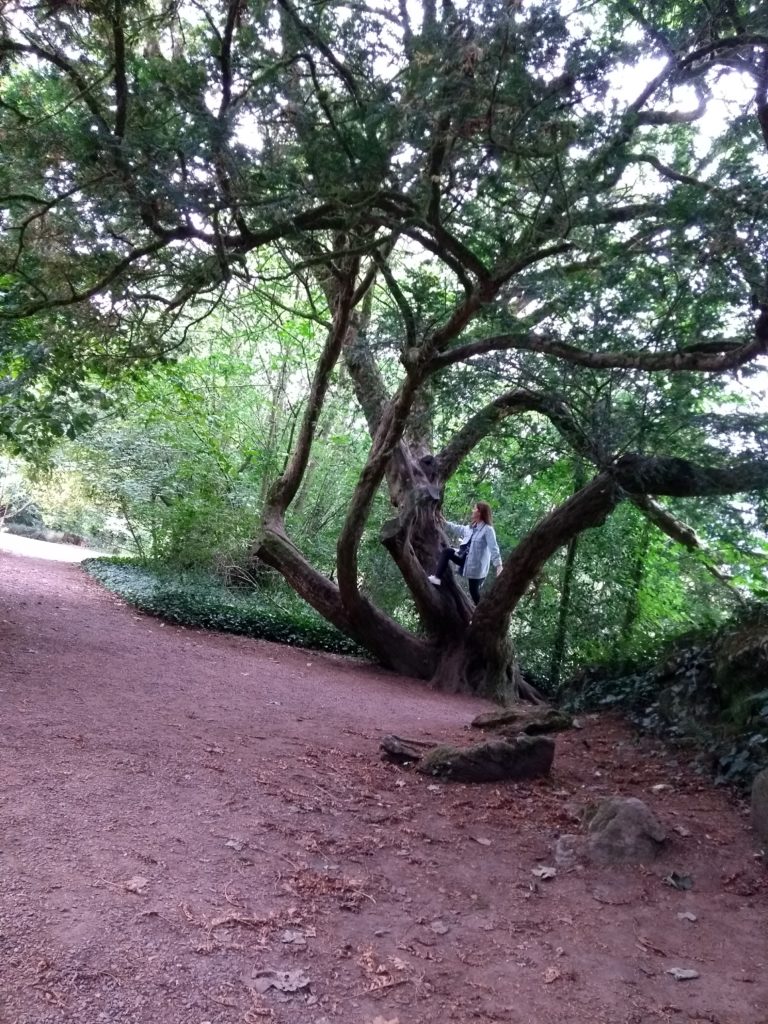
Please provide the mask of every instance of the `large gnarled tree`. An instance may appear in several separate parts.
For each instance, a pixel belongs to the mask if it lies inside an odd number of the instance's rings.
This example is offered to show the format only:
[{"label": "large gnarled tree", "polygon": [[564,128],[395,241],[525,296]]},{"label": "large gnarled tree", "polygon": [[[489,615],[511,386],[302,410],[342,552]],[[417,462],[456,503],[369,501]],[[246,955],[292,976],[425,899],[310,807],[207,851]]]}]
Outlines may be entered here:
[{"label": "large gnarled tree", "polygon": [[[84,3],[6,4],[1,42],[2,312],[37,343],[11,349],[0,388],[8,396],[58,367],[77,380],[91,364],[109,367],[162,354],[182,341],[208,309],[247,289],[264,288],[270,273],[291,277],[326,333],[291,456],[267,497],[254,551],[324,616],[396,670],[451,688],[499,695],[521,685],[508,628],[515,607],[549,556],[627,499],[677,540],[686,527],[648,496],[717,496],[768,488],[768,462],[748,455],[712,466],[654,451],[618,452],[588,428],[577,408],[555,389],[553,366],[588,375],[623,373],[625,389],[649,374],[731,376],[768,350],[766,159],[768,155],[768,17],[758,4],[606,0],[591,4],[475,0],[411,3],[279,0],[171,4],[94,0]],[[425,580],[441,544],[440,509],[445,486],[469,452],[508,417],[545,416],[595,476],[523,536],[474,613],[455,582],[435,590]],[[341,366],[348,373],[370,432],[371,447],[339,531],[335,583],[310,564],[286,532],[286,515],[302,484],[323,404]],[[412,596],[424,630],[414,636],[361,593],[358,552],[375,496],[384,485],[394,508],[380,535]],[[435,444],[433,404],[459,369],[478,383],[465,407],[441,418],[453,428]],[[88,361],[71,341],[87,330]]]}]

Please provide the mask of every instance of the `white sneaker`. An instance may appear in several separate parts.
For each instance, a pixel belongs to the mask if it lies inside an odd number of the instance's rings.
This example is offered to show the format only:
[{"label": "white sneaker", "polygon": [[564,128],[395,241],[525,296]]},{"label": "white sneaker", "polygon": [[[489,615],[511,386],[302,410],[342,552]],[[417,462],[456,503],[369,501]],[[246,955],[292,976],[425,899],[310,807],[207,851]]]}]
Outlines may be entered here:
[{"label": "white sneaker", "polygon": [[427,579],[431,583],[436,586],[441,586],[441,579],[434,575],[428,575]]}]

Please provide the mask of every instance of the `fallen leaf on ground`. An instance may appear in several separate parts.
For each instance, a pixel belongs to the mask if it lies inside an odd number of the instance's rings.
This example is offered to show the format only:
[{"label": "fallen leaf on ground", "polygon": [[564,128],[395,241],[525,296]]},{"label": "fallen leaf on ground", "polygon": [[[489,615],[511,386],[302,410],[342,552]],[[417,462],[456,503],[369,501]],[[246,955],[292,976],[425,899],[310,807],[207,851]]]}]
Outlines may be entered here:
[{"label": "fallen leaf on ground", "polygon": [[431,930],[435,933],[441,935],[445,934],[449,931],[449,927],[442,921],[438,919],[431,922],[430,925]]},{"label": "fallen leaf on ground", "polygon": [[362,950],[357,962],[368,978],[367,992],[378,992],[400,984],[407,980],[403,973],[408,965],[401,959],[397,957],[389,957],[389,966],[385,963],[380,962],[378,956],[371,945]]},{"label": "fallen leaf on ground", "polygon": [[542,880],[549,880],[556,877],[556,869],[553,867],[543,865],[536,868],[532,869],[532,874],[536,877]]},{"label": "fallen leaf on ground", "polygon": [[690,837],[691,833],[690,829],[682,825],[673,825],[673,830],[682,837]]},{"label": "fallen leaf on ground", "polygon": [[302,969],[297,969],[289,971],[280,971],[269,969],[254,972],[251,977],[249,986],[259,993],[265,993],[271,988],[287,993],[293,993],[309,987],[310,979]]},{"label": "fallen leaf on ground", "polygon": [[671,975],[678,981],[692,980],[700,977],[699,972],[693,969],[687,969],[676,967],[671,968],[665,972]]},{"label": "fallen leaf on ground", "polygon": [[677,914],[678,919],[693,922],[697,922],[697,916],[690,911],[686,911]]},{"label": "fallen leaf on ground", "polygon": [[545,984],[550,984],[557,980],[557,979],[561,977],[560,971],[554,967],[550,967],[545,970],[544,975],[544,980]]},{"label": "fallen leaf on ground", "polygon": [[472,838],[479,844],[485,846],[489,846],[493,843],[490,839],[483,837],[473,836]]},{"label": "fallen leaf on ground", "polygon": [[128,892],[136,894],[142,894],[145,890],[148,884],[148,879],[142,876],[136,875],[124,882],[124,889]]}]

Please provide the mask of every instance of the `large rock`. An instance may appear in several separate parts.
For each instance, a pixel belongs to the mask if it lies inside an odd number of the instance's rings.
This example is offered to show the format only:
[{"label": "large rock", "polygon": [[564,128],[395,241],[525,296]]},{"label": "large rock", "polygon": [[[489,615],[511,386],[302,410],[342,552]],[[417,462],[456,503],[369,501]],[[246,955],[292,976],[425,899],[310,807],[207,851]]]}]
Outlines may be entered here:
[{"label": "large rock", "polygon": [[536,735],[560,731],[572,728],[573,724],[572,716],[555,708],[534,706],[528,707],[506,708],[480,714],[472,721],[471,727],[496,731],[506,736],[515,736],[519,734]]},{"label": "large rock", "polygon": [[425,754],[417,767],[417,771],[453,781],[474,783],[529,779],[546,775],[550,772],[554,760],[555,744],[550,737],[522,735],[513,740],[495,740],[465,748],[458,748],[442,745],[436,747]]},{"label": "large rock", "polygon": [[585,820],[587,834],[584,852],[587,858],[595,863],[604,864],[649,862],[656,858],[662,849],[667,837],[664,828],[644,802],[636,798],[613,797],[602,801],[586,813]]},{"label": "large rock", "polygon": [[666,839],[665,830],[647,806],[640,799],[615,797],[587,807],[583,813],[583,823],[586,829],[586,835],[565,834],[559,837],[554,847],[554,858],[559,867],[569,868],[580,862],[589,862],[600,865],[636,863],[646,863],[655,859],[662,850]]},{"label": "large rock", "polygon": [[768,853],[768,768],[759,772],[753,782],[751,799],[752,813],[752,822],[762,848]]}]

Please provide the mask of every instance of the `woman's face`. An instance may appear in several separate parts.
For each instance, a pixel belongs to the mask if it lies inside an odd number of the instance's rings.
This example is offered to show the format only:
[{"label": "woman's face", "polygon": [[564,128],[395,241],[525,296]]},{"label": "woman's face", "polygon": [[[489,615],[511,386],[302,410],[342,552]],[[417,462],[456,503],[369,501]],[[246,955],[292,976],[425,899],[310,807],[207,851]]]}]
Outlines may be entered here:
[{"label": "woman's face", "polygon": [[475,506],[472,511],[471,518],[471,524],[476,524],[480,522],[482,518],[481,514],[478,508]]}]

